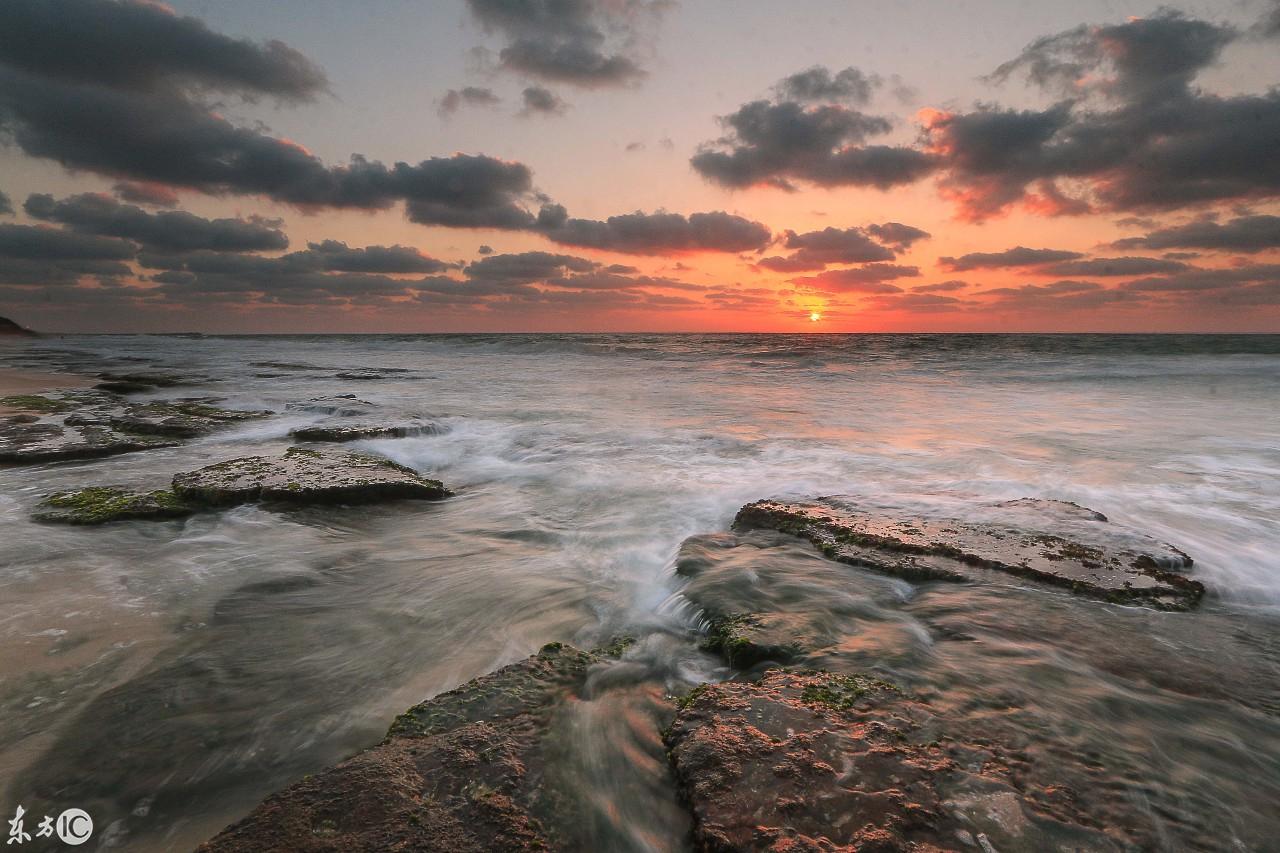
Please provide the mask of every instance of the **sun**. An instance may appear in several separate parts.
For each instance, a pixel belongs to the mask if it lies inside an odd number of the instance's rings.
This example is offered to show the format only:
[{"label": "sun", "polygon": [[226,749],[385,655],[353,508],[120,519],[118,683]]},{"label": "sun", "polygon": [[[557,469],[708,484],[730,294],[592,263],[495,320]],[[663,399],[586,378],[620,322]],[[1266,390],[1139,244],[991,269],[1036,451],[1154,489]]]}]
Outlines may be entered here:
[{"label": "sun", "polygon": [[822,316],[820,312],[815,311],[810,313],[809,318],[811,322],[817,322],[821,320]]}]

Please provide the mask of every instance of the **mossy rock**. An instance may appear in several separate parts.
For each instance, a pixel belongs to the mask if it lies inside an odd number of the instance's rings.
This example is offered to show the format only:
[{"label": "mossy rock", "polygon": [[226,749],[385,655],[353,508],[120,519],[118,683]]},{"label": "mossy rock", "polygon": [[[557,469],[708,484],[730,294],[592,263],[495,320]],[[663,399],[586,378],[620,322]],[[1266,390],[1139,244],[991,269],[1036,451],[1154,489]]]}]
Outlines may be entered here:
[{"label": "mossy rock", "polygon": [[57,400],[42,395],[30,394],[28,395],[13,395],[0,397],[0,406],[31,412],[37,412],[53,414],[66,412],[75,408],[74,404],[64,400]]},{"label": "mossy rock", "polygon": [[43,522],[79,525],[97,525],[116,521],[146,519],[151,520],[179,518],[192,514],[197,508],[170,490],[139,492],[113,487],[91,487],[83,489],[52,494],[41,501],[34,514],[35,519]]}]

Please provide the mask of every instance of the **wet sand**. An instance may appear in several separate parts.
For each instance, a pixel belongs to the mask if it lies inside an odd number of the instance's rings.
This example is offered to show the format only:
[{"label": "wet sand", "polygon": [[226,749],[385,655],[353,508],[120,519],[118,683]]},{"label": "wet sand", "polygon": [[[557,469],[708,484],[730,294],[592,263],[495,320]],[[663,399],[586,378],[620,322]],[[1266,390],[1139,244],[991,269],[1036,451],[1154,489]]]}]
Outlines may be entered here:
[{"label": "wet sand", "polygon": [[[23,394],[37,394],[54,390],[89,387],[94,382],[89,378],[71,374],[7,369],[0,369],[0,397]],[[0,415],[12,414],[16,411],[0,403]]]}]

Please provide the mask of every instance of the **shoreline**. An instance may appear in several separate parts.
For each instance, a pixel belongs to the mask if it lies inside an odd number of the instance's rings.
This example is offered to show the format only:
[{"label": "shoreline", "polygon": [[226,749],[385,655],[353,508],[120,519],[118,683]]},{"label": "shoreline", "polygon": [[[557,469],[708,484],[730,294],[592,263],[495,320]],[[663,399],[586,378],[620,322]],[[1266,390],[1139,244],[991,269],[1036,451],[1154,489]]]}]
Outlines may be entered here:
[{"label": "shoreline", "polygon": [[[94,382],[93,378],[70,374],[8,368],[0,368],[0,398],[17,395],[40,394],[48,391],[77,389],[90,387]],[[18,413],[18,410],[0,403],[0,416],[6,416]]]}]

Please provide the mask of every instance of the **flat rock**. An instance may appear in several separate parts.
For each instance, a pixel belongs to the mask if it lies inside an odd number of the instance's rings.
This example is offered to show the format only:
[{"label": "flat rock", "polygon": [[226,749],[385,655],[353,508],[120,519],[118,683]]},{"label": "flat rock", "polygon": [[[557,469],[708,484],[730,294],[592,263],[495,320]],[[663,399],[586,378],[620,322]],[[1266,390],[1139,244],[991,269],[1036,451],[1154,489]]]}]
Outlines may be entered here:
[{"label": "flat rock", "polygon": [[694,813],[694,849],[728,851],[1074,850],[1093,851],[1124,849],[1122,844],[1089,824],[1090,816],[1060,805],[1064,791],[1021,786],[1018,777],[997,761],[988,760],[979,771],[964,769],[973,746],[938,737],[930,728],[931,709],[883,681],[868,676],[771,670],[758,682],[730,682],[699,687],[681,702],[681,709],[665,736],[682,795]]},{"label": "flat rock", "polygon": [[20,411],[20,416],[0,420],[0,463],[27,464],[68,459],[93,458],[176,445],[184,439],[205,435],[239,422],[266,417],[272,413],[222,409],[199,400],[158,401],[143,403],[130,403],[113,394],[99,391],[75,391],[43,395],[22,395],[0,398],[0,405]]},{"label": "flat rock", "polygon": [[1195,606],[1204,594],[1204,586],[1185,576],[1192,564],[1191,558],[1176,548],[1110,525],[1101,514],[1064,502],[1013,502],[980,509],[981,521],[897,515],[864,506],[853,498],[828,497],[802,502],[761,501],[742,507],[735,520],[735,530],[772,529],[806,538],[832,559],[912,580],[974,581],[989,580],[993,571],[1068,589],[1075,593],[1112,602],[1139,604],[1167,610],[1182,610]]},{"label": "flat rock", "polygon": [[315,425],[292,430],[289,435],[297,441],[310,442],[346,442],[360,440],[382,438],[401,438],[444,434],[448,429],[432,422],[418,424],[383,425],[375,424],[349,424]]},{"label": "flat rock", "polygon": [[415,850],[443,850],[470,853],[564,849],[556,828],[565,825],[558,797],[545,781],[549,724],[558,707],[579,694],[590,666],[602,658],[555,642],[537,654],[422,703],[396,720],[383,743],[271,796],[246,816],[197,849],[202,853],[244,853]]},{"label": "flat rock", "polygon": [[172,484],[174,492],[182,499],[205,505],[223,506],[256,501],[280,501],[294,503],[359,503],[410,498],[435,500],[452,494],[438,481],[426,478],[411,469],[381,457],[328,450],[321,451],[294,447],[277,457],[251,457],[234,459],[175,476]]},{"label": "flat rock", "polygon": [[160,520],[184,517],[196,511],[197,506],[180,498],[171,490],[140,492],[117,487],[91,487],[80,490],[56,493],[46,497],[37,506],[32,517],[42,522],[78,525],[95,525],[124,520]]},{"label": "flat rock", "polygon": [[370,414],[377,408],[373,403],[358,398],[353,394],[323,396],[304,401],[286,404],[286,410],[297,411],[340,417],[357,417]]}]

